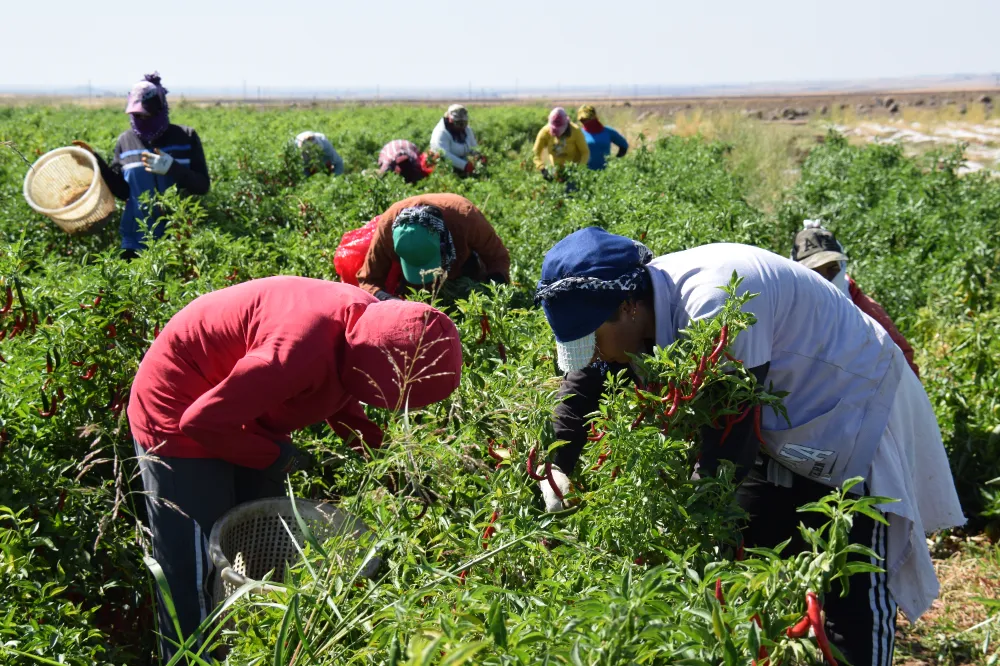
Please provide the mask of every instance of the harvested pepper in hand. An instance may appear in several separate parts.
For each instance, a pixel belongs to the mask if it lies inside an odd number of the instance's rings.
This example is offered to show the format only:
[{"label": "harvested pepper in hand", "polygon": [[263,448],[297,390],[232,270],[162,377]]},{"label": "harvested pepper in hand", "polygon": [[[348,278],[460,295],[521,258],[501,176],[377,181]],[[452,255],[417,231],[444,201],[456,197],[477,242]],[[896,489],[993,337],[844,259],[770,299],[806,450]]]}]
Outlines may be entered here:
[{"label": "harvested pepper in hand", "polygon": [[546,462],[545,467],[545,478],[549,484],[554,493],[560,500],[564,500],[564,496],[557,483],[556,483],[552,474],[552,462]]}]

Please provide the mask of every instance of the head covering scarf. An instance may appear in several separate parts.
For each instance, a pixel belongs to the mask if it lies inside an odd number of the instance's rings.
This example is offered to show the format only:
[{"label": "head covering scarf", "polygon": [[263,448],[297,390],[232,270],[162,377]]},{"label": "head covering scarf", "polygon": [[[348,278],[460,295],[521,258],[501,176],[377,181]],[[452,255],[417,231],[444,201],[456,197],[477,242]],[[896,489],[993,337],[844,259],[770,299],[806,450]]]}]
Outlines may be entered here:
[{"label": "head covering scarf", "polygon": [[463,121],[468,123],[468,114],[467,110],[464,106],[457,104],[453,104],[448,109],[444,118],[446,129],[455,141],[462,144],[466,143],[468,127],[465,127],[460,129],[453,123]]},{"label": "head covering scarf", "polygon": [[[165,132],[169,125],[169,109],[166,97],[168,92],[161,84],[161,78],[157,71],[153,73],[145,75],[143,80],[135,84],[129,94],[126,109],[130,117],[130,121],[133,132],[145,143],[150,143],[156,140]],[[140,113],[150,114],[144,117],[136,114]]]},{"label": "head covering scarf", "polygon": [[548,117],[548,128],[553,137],[560,137],[567,128],[569,124],[569,119],[565,110],[561,107],[555,107],[550,113]]},{"label": "head covering scarf", "polygon": [[441,267],[447,273],[455,262],[456,252],[452,236],[444,224],[442,211],[437,207],[430,205],[417,205],[402,210],[396,217],[392,225],[392,229],[404,224],[413,224],[422,226],[440,235],[441,242]]},{"label": "head covering scarf", "polygon": [[632,295],[648,288],[649,278],[646,266],[653,258],[652,252],[644,245],[625,237],[612,234],[598,227],[589,227],[570,234],[554,246],[545,256],[542,269],[542,278],[537,285],[535,301],[541,304],[556,339],[559,365],[565,371],[579,370],[589,364],[594,354],[595,331]]},{"label": "head covering scarf", "polygon": [[598,118],[596,110],[592,105],[586,104],[579,108],[577,114],[577,119],[583,126],[586,131],[591,134],[597,134],[605,128]]},{"label": "head covering scarf", "polygon": [[356,398],[369,405],[387,409],[420,408],[448,397],[459,385],[462,367],[462,345],[456,326],[445,314],[420,302],[391,300],[356,307],[349,317],[345,334],[346,347],[345,362],[341,370],[341,381]]}]

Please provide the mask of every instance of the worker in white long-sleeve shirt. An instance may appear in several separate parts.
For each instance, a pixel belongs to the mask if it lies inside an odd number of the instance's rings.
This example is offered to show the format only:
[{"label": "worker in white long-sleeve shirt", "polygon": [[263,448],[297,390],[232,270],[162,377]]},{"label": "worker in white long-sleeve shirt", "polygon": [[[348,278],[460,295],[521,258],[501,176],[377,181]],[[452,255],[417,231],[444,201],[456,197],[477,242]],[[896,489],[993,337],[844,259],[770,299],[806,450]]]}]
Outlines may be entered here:
[{"label": "worker in white long-sleeve shirt", "polygon": [[430,142],[430,150],[438,153],[445,159],[451,162],[456,172],[463,174],[470,174],[474,172],[476,161],[482,161],[476,149],[478,145],[475,135],[469,124],[468,111],[463,105],[455,104],[449,107],[445,115],[438,123],[433,130]]}]

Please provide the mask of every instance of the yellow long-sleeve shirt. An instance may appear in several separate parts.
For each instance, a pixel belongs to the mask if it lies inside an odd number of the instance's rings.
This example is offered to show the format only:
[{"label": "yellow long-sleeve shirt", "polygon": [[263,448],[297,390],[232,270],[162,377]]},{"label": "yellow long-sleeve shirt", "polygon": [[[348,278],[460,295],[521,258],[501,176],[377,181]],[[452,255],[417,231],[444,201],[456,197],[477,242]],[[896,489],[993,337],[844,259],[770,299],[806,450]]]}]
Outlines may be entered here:
[{"label": "yellow long-sleeve shirt", "polygon": [[553,164],[560,165],[570,162],[586,164],[589,158],[589,150],[582,130],[571,122],[568,129],[561,137],[553,137],[546,124],[538,133],[534,145],[534,166],[540,170]]}]

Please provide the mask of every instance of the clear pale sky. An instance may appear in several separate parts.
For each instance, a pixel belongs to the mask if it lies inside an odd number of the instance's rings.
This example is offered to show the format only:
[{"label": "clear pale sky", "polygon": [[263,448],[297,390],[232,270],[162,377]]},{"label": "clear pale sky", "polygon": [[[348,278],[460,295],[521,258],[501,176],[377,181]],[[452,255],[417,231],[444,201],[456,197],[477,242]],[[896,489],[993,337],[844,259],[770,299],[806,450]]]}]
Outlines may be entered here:
[{"label": "clear pale sky", "polygon": [[652,0],[463,2],[298,0],[191,0],[151,1],[4,0],[0,46],[0,86],[64,87],[88,84],[125,90],[145,72],[158,68],[168,89],[257,87],[324,89],[380,86],[384,89],[430,87],[534,87],[652,84],[676,85],[860,79],[1000,71],[1000,0]]}]

